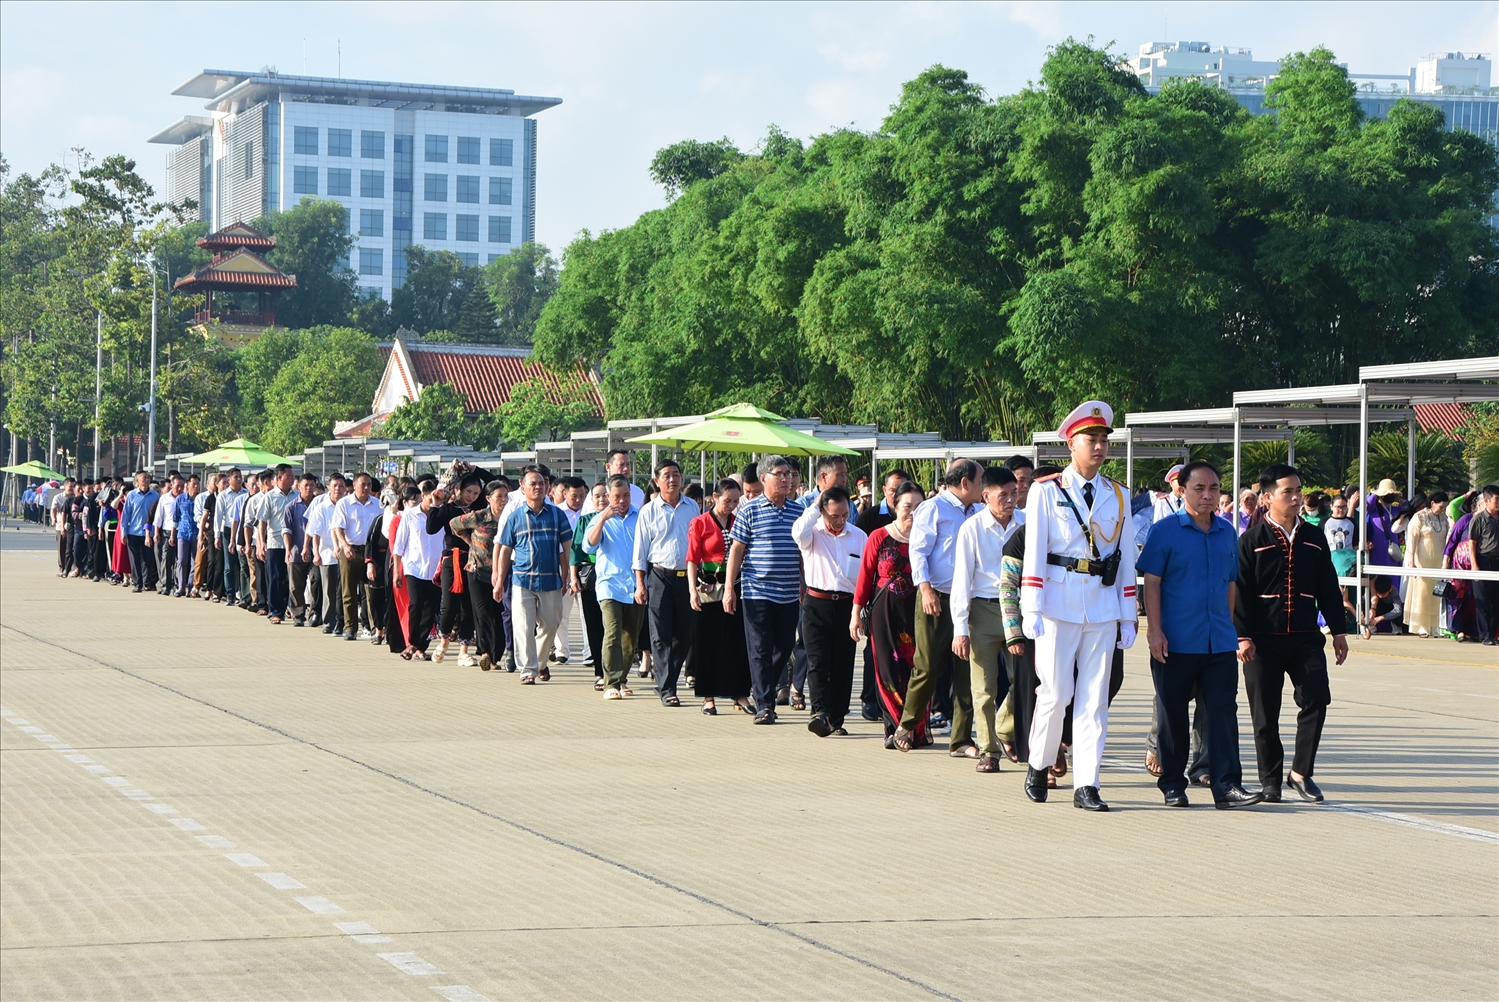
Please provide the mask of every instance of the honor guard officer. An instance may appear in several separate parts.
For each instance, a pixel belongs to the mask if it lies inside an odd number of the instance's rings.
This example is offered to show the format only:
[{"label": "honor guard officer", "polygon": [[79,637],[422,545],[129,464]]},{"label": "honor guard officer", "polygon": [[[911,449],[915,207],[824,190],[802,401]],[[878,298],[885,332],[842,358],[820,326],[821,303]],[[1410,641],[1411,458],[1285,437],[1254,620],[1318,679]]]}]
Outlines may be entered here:
[{"label": "honor guard officer", "polygon": [[1058,434],[1069,446],[1073,460],[1061,474],[1036,480],[1029,492],[1025,516],[1027,531],[1020,592],[1023,633],[1035,641],[1035,670],[1040,682],[1031,732],[1025,793],[1035,803],[1047,798],[1047,769],[1057,758],[1066,706],[1073,702],[1074,806],[1091,811],[1108,811],[1099,794],[1099,765],[1107,731],[1108,689],[1114,646],[1130,648],[1137,632],[1134,527],[1128,498],[1123,486],[1099,473],[1107,457],[1113,412],[1108,404],[1096,400],[1084,403],[1065,417]]}]

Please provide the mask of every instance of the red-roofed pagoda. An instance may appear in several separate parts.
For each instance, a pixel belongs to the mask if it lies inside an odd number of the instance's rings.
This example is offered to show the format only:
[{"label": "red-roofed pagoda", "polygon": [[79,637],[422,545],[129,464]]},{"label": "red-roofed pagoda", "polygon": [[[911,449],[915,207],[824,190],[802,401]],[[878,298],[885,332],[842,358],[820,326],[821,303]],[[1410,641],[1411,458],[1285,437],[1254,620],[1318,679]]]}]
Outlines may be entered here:
[{"label": "red-roofed pagoda", "polygon": [[[176,282],[174,287],[185,292],[206,294],[204,308],[196,312],[195,321],[202,326],[217,321],[218,329],[243,336],[254,336],[275,325],[275,304],[283,290],[296,287],[296,276],[284,273],[260,256],[277,245],[274,239],[243,223],[237,223],[198,240],[197,246],[213,253],[212,262]],[[254,311],[232,308],[241,295],[255,292],[257,305]],[[226,293],[231,307],[221,306],[215,302],[215,293]]]}]

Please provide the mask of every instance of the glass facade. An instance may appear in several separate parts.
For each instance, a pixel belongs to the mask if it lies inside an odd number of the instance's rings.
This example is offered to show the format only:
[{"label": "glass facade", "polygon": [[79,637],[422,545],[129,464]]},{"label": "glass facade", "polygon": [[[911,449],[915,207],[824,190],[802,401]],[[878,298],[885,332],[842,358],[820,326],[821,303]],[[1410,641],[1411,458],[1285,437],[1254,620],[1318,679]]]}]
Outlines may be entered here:
[{"label": "glass facade", "polygon": [[479,240],[479,215],[458,214],[455,218],[455,237],[456,241],[475,242]]},{"label": "glass facade", "polygon": [[376,248],[360,248],[359,253],[359,274],[364,275],[383,275],[383,250]]},{"label": "glass facade", "polygon": [[295,126],[294,131],[294,154],[299,155],[308,155],[315,156],[319,154],[319,129],[314,127]]},{"label": "glass facade", "polygon": [[359,228],[359,236],[368,237],[384,237],[384,209],[360,209],[359,214],[360,221]]},{"label": "glass facade", "polygon": [[424,177],[424,201],[433,202],[444,202],[448,201],[447,192],[447,175],[427,173]]},{"label": "glass facade", "polygon": [[444,135],[425,135],[425,150],[424,161],[446,163],[448,159],[448,137]]},{"label": "glass facade", "polygon": [[308,194],[315,195],[319,193],[318,178],[318,168],[314,167],[297,166],[293,167],[293,194]]},{"label": "glass facade", "polygon": [[350,197],[352,188],[352,171],[347,168],[333,168],[329,167],[327,173],[327,195],[332,196]]},{"label": "glass facade", "polygon": [[512,216],[489,216],[488,221],[488,241],[494,243],[512,243]]},{"label": "glass facade", "polygon": [[500,205],[512,205],[513,179],[506,177],[490,177],[489,204]]},{"label": "glass facade", "polygon": [[479,263],[479,254],[476,252],[459,252],[458,256],[463,264],[468,267],[477,267]]},{"label": "glass facade", "polygon": [[457,141],[457,162],[464,164],[480,164],[480,139],[476,137],[470,137],[458,136]]},{"label": "glass facade", "polygon": [[385,133],[381,131],[366,131],[361,131],[361,158],[383,160],[385,156]]},{"label": "glass facade", "polygon": [[352,130],[329,128],[328,133],[328,148],[327,155],[331,157],[352,157]]},{"label": "glass facade", "polygon": [[397,134],[394,138],[394,170],[392,200],[392,285],[397,288],[404,284],[407,274],[405,251],[412,241],[413,207],[414,136]]},{"label": "glass facade", "polygon": [[384,181],[386,173],[382,170],[360,170],[360,197],[381,199],[385,197]]},{"label": "glass facade", "polygon": [[456,201],[463,203],[470,203],[477,204],[480,199],[480,180],[479,176],[458,175],[456,179]]},{"label": "glass facade", "polygon": [[423,240],[447,240],[447,215],[443,213],[436,213],[426,212],[424,217]]},{"label": "glass facade", "polygon": [[513,140],[509,139],[494,138],[490,140],[490,157],[489,162],[491,166],[513,166]]}]

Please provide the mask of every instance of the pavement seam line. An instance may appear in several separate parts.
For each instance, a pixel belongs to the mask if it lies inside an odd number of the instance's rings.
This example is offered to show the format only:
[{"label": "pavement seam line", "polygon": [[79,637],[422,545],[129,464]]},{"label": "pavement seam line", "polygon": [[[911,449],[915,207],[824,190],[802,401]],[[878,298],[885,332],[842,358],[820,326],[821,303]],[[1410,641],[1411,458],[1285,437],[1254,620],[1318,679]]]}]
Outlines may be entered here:
[{"label": "pavement seam line", "polygon": [[7,624],[3,628],[31,640],[60,650],[265,730],[356,765],[433,797],[463,808],[564,849],[582,855],[765,929],[771,930],[828,953],[888,976],[950,1002],[964,1002],[960,998],[919,980],[770,921],[760,918],[623,862],[502,816],[374,765],[228,708],[47,639],[27,633]]},{"label": "pavement seam line", "polygon": [[[425,975],[443,973],[437,968],[414,953],[376,954],[407,975]],[[343,914],[345,910],[322,896],[292,898],[315,914]],[[274,887],[283,890],[306,889],[306,885],[284,873],[274,872],[256,872],[255,875]],[[7,709],[0,708],[0,717],[19,730],[39,739],[53,737],[34,725]],[[440,992],[454,991],[465,1002],[490,1002],[486,997],[465,984],[445,987]],[[244,867],[263,867],[268,865],[256,857],[246,854],[223,854],[229,859]],[[381,943],[392,942],[390,938],[369,927],[371,935],[351,934],[346,937],[362,943]],[[167,822],[184,831],[204,830],[206,827],[191,819],[165,818]],[[123,794],[138,793],[149,799],[157,799],[143,791],[119,789],[129,782],[113,776],[105,778],[104,782]],[[60,745],[55,751],[71,750],[71,745]],[[142,804],[148,808],[159,808],[165,806],[158,804]],[[202,841],[212,836],[196,836]],[[119,671],[125,671],[114,666],[107,666]],[[80,657],[87,656],[69,651]],[[344,923],[334,923],[341,928]],[[398,962],[391,957],[402,958]]]}]

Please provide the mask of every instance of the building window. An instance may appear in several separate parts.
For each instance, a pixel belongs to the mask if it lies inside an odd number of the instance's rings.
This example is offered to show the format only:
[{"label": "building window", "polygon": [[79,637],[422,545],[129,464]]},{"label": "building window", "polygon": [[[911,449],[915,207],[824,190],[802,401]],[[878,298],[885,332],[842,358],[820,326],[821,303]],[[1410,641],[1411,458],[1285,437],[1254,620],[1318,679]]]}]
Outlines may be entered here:
[{"label": "building window", "polygon": [[444,135],[425,135],[425,161],[446,163],[448,159],[448,137]]},{"label": "building window", "polygon": [[460,202],[477,204],[480,200],[479,194],[480,190],[480,177],[459,175],[456,180],[456,201]]},{"label": "building window", "polygon": [[475,252],[460,252],[458,256],[463,264],[468,267],[477,267],[479,262],[479,255]]},{"label": "building window", "polygon": [[368,300],[384,299],[383,291],[380,287],[360,287],[360,293]]},{"label": "building window", "polygon": [[490,166],[513,166],[513,139],[490,139]]},{"label": "building window", "polygon": [[491,253],[487,255],[487,263],[490,264],[499,259],[503,255],[495,253]]},{"label": "building window", "polygon": [[502,205],[512,205],[512,179],[507,177],[490,177],[489,204]]},{"label": "building window", "polygon": [[424,219],[423,240],[447,240],[446,230],[447,216],[443,213],[424,213]]},{"label": "building window", "polygon": [[447,176],[442,174],[429,174],[424,175],[424,201],[447,202]]},{"label": "building window", "polygon": [[360,248],[359,253],[360,260],[359,271],[360,275],[383,275],[383,249]]},{"label": "building window", "polygon": [[479,240],[479,216],[460,214],[456,216],[455,231],[455,240],[475,243]]},{"label": "building window", "polygon": [[307,127],[297,126],[294,130],[294,154],[316,156],[319,152],[319,131],[317,127]]},{"label": "building window", "polygon": [[489,242],[498,243],[512,243],[512,218],[508,216],[490,216],[488,220]]},{"label": "building window", "polygon": [[361,158],[382,160],[386,157],[384,153],[385,143],[385,133],[381,131],[361,131]]},{"label": "building window", "polygon": [[[244,179],[251,179],[254,175],[254,145],[253,141],[247,141],[243,147],[243,175]],[[315,171],[313,182],[315,191],[316,180]]]},{"label": "building window", "polygon": [[467,137],[459,136],[457,142],[457,163],[480,164],[480,139],[476,137]]},{"label": "building window", "polygon": [[368,237],[384,237],[384,209],[360,209],[359,236]]},{"label": "building window", "polygon": [[329,128],[328,133],[328,157],[352,157],[352,130]]},{"label": "building window", "polygon": [[314,167],[296,166],[294,170],[294,194],[318,194],[318,168]]},{"label": "building window", "polygon": [[361,170],[361,197],[381,199],[385,198],[384,181],[385,172],[380,170]]},{"label": "building window", "polygon": [[351,196],[352,170],[343,168],[329,168],[327,172],[327,194],[331,196],[340,196],[347,197]]}]

